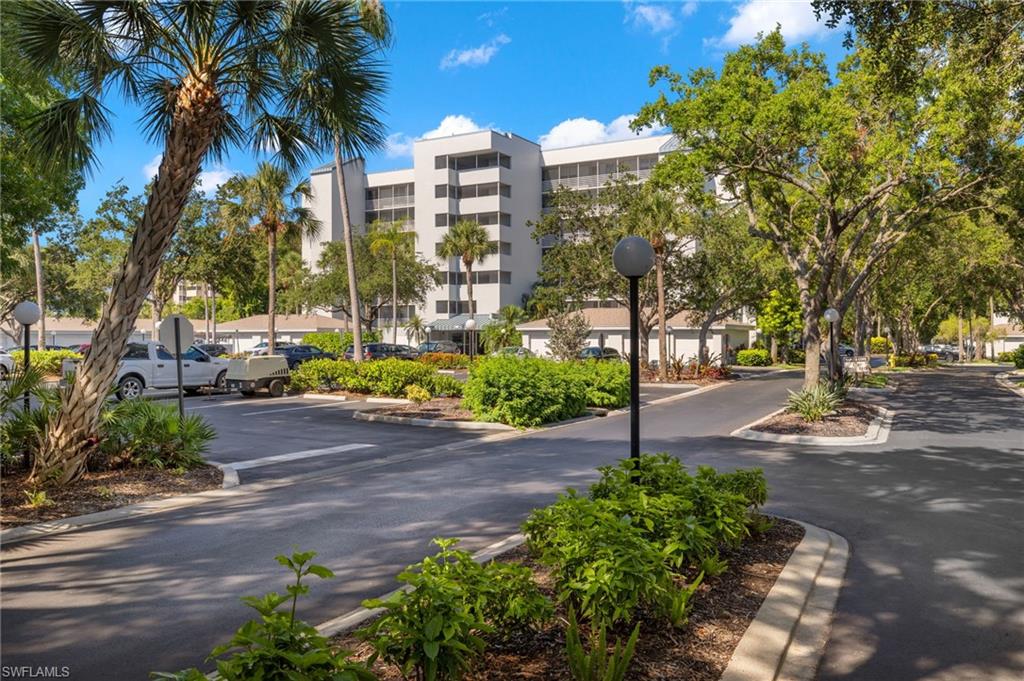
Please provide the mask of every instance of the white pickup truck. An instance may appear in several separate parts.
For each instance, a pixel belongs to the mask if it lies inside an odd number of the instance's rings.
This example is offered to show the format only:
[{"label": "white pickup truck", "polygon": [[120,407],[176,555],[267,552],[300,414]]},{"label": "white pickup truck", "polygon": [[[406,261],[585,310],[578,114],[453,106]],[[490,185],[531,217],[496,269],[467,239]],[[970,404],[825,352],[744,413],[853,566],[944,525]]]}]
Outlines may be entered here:
[{"label": "white pickup truck", "polygon": [[[119,400],[138,398],[146,388],[158,389],[177,388],[177,373],[175,357],[161,344],[155,341],[128,343],[115,379],[117,390],[116,395]],[[193,345],[182,356],[182,373],[184,390],[192,395],[204,387],[210,386],[222,390],[226,384],[226,376],[229,360],[213,357]],[[62,374],[74,373],[78,360],[63,360],[62,365]]]}]

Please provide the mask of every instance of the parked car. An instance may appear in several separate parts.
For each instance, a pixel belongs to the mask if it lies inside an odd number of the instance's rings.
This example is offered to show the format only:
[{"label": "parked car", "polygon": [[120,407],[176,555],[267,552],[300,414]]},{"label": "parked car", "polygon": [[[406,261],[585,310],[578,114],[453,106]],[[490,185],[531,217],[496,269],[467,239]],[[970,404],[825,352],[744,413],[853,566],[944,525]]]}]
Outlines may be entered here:
[{"label": "parked car", "polygon": [[216,357],[225,356],[231,354],[231,350],[225,344],[211,343],[205,343],[201,344],[196,344],[196,346],[211,356]]},{"label": "parked car", "polygon": [[461,354],[462,350],[457,344],[451,341],[431,341],[420,343],[417,349],[419,353],[438,353]]},{"label": "parked car", "polygon": [[0,351],[0,380],[6,379],[8,375],[14,371],[15,365],[13,357],[6,351]]},{"label": "parked car", "polygon": [[[246,352],[248,354],[254,356],[267,354],[268,345],[268,341],[262,341]],[[295,344],[287,341],[275,341],[275,350],[277,350],[292,346]]]},{"label": "parked car", "polygon": [[590,359],[599,360],[621,361],[622,358],[618,351],[613,348],[607,347],[603,348],[596,346],[592,346],[583,349],[579,355],[579,359],[584,360]]},{"label": "parked car", "polygon": [[[840,343],[836,349],[841,357],[853,358],[856,354],[855,348],[849,345]],[[822,359],[827,358],[829,348],[827,343],[822,343],[821,354]]]},{"label": "parked car", "polygon": [[276,353],[286,358],[288,369],[294,369],[303,362],[313,359],[338,359],[335,354],[326,352],[315,346],[311,345],[295,345],[282,348]]},{"label": "parked car", "polygon": [[[419,354],[417,351],[409,346],[404,346],[385,343],[372,343],[363,345],[363,359],[385,359],[389,358],[410,359],[415,359]],[[354,345],[349,345],[344,354],[344,359],[353,359],[354,355]]]},{"label": "parked car", "polygon": [[491,354],[497,356],[502,356],[522,358],[532,357],[535,355],[529,349],[519,346],[509,346],[498,349]]},{"label": "parked car", "polygon": [[[128,343],[115,377],[116,395],[119,400],[139,398],[146,389],[160,389],[177,388],[176,358],[161,344],[155,341]],[[182,370],[183,386],[186,392],[193,394],[205,386],[224,390],[228,360],[210,356],[196,346],[191,346],[182,355]],[[74,372],[79,360],[63,360],[62,365],[62,376]]]}]

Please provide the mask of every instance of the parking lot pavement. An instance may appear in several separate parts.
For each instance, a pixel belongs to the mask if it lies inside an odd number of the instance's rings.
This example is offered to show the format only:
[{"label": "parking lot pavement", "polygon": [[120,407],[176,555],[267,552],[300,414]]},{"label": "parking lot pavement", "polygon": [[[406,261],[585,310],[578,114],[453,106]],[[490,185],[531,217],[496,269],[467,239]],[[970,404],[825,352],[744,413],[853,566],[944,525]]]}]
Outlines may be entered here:
[{"label": "parking lot pavement", "polygon": [[259,480],[311,473],[342,465],[397,456],[433,447],[476,439],[487,433],[356,421],[352,417],[356,410],[370,406],[361,401],[342,402],[301,398],[273,398],[257,396],[247,399],[234,395],[186,398],[186,411],[203,415],[218,432],[207,456],[209,460],[224,464],[238,464],[240,481],[244,483]]},{"label": "parking lot pavement", "polygon": [[698,385],[688,384],[679,384],[657,385],[643,384],[640,388],[640,401],[642,405],[661,399],[692,391],[698,388]]}]

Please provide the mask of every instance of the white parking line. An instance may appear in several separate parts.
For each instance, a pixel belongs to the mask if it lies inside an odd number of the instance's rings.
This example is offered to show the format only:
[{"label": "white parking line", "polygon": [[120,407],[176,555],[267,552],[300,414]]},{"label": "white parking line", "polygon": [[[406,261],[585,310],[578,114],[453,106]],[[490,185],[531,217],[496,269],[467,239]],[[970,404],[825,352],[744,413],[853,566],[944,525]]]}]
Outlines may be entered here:
[{"label": "white parking line", "polygon": [[351,403],[339,402],[331,402],[322,404],[310,405],[298,407],[292,407],[280,409],[273,409],[241,413],[240,416],[260,415],[281,412],[328,407],[342,407],[347,406],[351,407]]},{"label": "white parking line", "polygon": [[[186,403],[186,407],[193,410],[214,408],[234,406],[253,406],[260,402],[244,399],[239,399],[230,401],[225,400],[219,401],[215,404],[206,405],[193,407]],[[274,404],[285,402],[291,403],[302,398],[294,397],[296,398],[278,398],[274,400]]]},{"label": "white parking line", "polygon": [[236,470],[244,470],[268,465],[276,463],[298,460],[366,448],[377,447],[373,444],[363,443],[351,443],[346,445],[317,449],[307,450],[271,456],[222,465],[223,468],[230,468]]}]

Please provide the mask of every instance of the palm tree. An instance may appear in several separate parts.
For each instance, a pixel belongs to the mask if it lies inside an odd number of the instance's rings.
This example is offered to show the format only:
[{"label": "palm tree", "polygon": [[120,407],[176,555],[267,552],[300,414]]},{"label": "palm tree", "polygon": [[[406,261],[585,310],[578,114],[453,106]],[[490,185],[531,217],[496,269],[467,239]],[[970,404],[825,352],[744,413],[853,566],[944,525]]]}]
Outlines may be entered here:
[{"label": "palm tree", "polygon": [[499,310],[497,318],[486,325],[483,330],[484,347],[487,352],[493,352],[504,347],[522,345],[522,336],[516,327],[526,319],[526,312],[516,305],[507,305]]},{"label": "palm tree", "polygon": [[407,339],[411,340],[418,345],[423,341],[426,335],[426,326],[422,318],[418,314],[413,314],[405,326]]},{"label": "palm tree", "polygon": [[476,312],[473,290],[472,270],[474,263],[488,255],[496,252],[496,243],[491,241],[487,231],[477,223],[473,221],[463,220],[456,223],[442,238],[438,254],[446,258],[460,257],[465,270],[467,285],[467,294],[469,305],[469,313],[472,317]]},{"label": "palm tree", "polygon": [[392,323],[393,337],[392,342],[397,344],[398,336],[398,292],[397,263],[398,257],[414,243],[416,237],[415,232],[410,232],[403,229],[400,223],[393,222],[391,223],[375,223],[371,225],[370,238],[370,251],[375,255],[385,254],[391,261],[392,277]]},{"label": "palm tree", "polygon": [[311,0],[279,3],[170,1],[114,3],[80,0],[42,0],[11,4],[22,28],[17,46],[34,67],[47,74],[61,69],[80,89],[43,110],[32,122],[32,144],[55,166],[69,168],[94,166],[96,142],[111,133],[104,98],[120,96],[143,111],[142,126],[149,139],[163,143],[162,160],[121,270],[117,272],[94,333],[92,348],[80,366],[33,469],[34,478],[65,483],[81,476],[98,430],[101,407],[116,374],[118,362],[204,161],[221,158],[232,147],[247,147],[258,153],[273,149],[281,165],[296,168],[305,163],[328,134],[324,126],[325,92],[344,89],[345,95],[331,99],[332,132],[344,129],[350,144],[382,137],[378,103],[386,78],[376,56],[380,46],[355,0]]},{"label": "palm tree", "polygon": [[659,351],[659,374],[662,381],[667,381],[668,377],[667,323],[666,314],[664,275],[665,260],[681,224],[680,209],[675,198],[664,190],[646,184],[642,189],[632,222],[635,233],[648,239],[651,244],[655,254]]},{"label": "palm tree", "polygon": [[252,229],[262,233],[267,237],[268,255],[268,354],[275,352],[276,291],[277,287],[277,240],[289,232],[298,233],[305,239],[314,237],[319,233],[320,222],[314,218],[309,208],[300,205],[300,200],[312,198],[308,180],[304,180],[293,186],[292,172],[267,162],[261,162],[252,176],[236,175],[226,183],[224,193],[226,200],[222,207],[230,230]]}]

